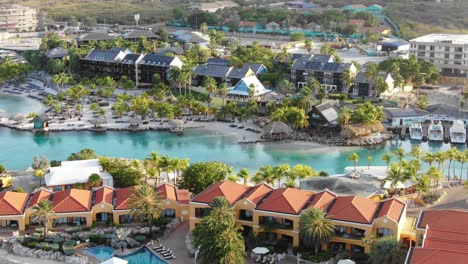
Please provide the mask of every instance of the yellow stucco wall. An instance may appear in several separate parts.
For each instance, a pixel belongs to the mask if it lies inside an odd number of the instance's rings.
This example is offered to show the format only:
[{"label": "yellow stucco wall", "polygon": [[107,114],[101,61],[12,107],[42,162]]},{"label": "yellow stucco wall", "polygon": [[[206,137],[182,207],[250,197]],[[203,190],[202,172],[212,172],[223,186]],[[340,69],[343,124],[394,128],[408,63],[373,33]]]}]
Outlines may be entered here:
[{"label": "yellow stucco wall", "polygon": [[0,223],[1,227],[6,227],[7,223],[8,220],[12,221],[16,221],[18,222],[18,226],[17,226],[19,231],[23,231],[25,230],[25,226],[24,215],[12,215],[10,216],[0,216]]},{"label": "yellow stucco wall", "polygon": [[92,221],[96,221],[96,216],[97,214],[105,212],[111,214],[113,213],[113,206],[109,204],[105,203],[100,203],[95,205],[94,205],[92,209]]},{"label": "yellow stucco wall", "polygon": [[92,218],[93,216],[91,211],[87,212],[83,212],[65,213],[57,213],[49,218],[48,226],[49,230],[53,230],[52,223],[53,223],[53,219],[64,218],[70,218],[77,217],[86,218],[86,227],[91,227],[92,223]]}]

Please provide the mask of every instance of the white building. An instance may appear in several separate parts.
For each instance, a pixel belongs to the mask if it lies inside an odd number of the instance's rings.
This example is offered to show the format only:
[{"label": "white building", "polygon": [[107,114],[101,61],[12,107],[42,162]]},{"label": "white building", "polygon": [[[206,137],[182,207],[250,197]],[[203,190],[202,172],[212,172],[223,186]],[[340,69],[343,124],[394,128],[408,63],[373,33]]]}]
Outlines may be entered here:
[{"label": "white building", "polygon": [[431,34],[410,40],[410,53],[419,59],[428,61],[435,64],[440,71],[442,76],[451,77],[459,77],[468,78],[468,35],[442,34]]},{"label": "white building", "polygon": [[38,16],[38,10],[31,8],[18,5],[9,5],[5,6],[0,6],[0,31],[16,32],[35,31],[39,25]]},{"label": "white building", "polygon": [[113,178],[108,172],[104,171],[102,167],[99,163],[99,159],[91,159],[89,160],[67,161],[62,161],[61,166],[57,167],[51,167],[49,172],[44,176],[46,185],[48,189],[55,191],[59,191],[64,190],[71,188],[74,184],[81,183],[87,183],[91,174],[99,174],[102,180],[102,184],[108,186],[113,187]]}]

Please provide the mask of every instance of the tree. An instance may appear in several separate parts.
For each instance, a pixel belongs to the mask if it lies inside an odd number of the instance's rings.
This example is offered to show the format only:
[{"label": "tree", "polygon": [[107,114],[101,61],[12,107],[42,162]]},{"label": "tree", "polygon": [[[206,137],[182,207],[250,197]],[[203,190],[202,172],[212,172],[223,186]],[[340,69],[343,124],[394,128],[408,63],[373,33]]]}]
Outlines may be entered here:
[{"label": "tree", "polygon": [[39,177],[39,186],[42,186],[42,178],[43,178],[45,174],[43,170],[39,169],[36,169],[34,172],[34,177],[35,175],[38,179]]},{"label": "tree", "polygon": [[95,173],[94,173],[89,176],[88,182],[91,186],[92,187],[99,186],[101,184],[102,180],[99,174]]},{"label": "tree", "polygon": [[257,184],[261,182],[264,182],[268,184],[273,185],[275,178],[275,174],[272,166],[268,165],[263,165],[265,166],[260,167],[258,171],[257,171],[252,179],[253,182]]},{"label": "tree", "polygon": [[0,166],[0,175],[4,175],[2,174],[6,173],[6,169],[5,166],[1,165]]},{"label": "tree", "polygon": [[422,152],[420,148],[418,147],[420,146],[413,146],[409,154],[411,157],[417,160],[419,160],[421,158],[422,154]]},{"label": "tree", "polygon": [[[451,177],[450,169],[451,167],[452,161],[455,161],[460,152],[458,150],[456,147],[453,147],[445,153],[447,153],[448,160],[449,158],[449,163],[447,177],[448,181],[450,181]],[[454,177],[455,175],[455,164],[454,162],[453,171]]]},{"label": "tree", "polygon": [[311,38],[307,38],[306,40],[305,38],[304,45],[306,50],[307,50],[310,54],[314,46],[313,40]]},{"label": "tree", "polygon": [[370,169],[370,166],[373,160],[373,157],[372,156],[368,156],[367,158],[368,162],[368,169]]},{"label": "tree", "polygon": [[405,156],[405,152],[403,148],[402,147],[398,147],[398,148],[392,151],[393,153],[397,158],[400,163],[401,163],[404,156]]},{"label": "tree", "polygon": [[381,159],[386,163],[387,169],[388,170],[390,162],[391,162],[392,156],[390,154],[386,153],[387,154],[382,155]]},{"label": "tree", "polygon": [[354,164],[354,169],[356,172],[356,167],[358,160],[359,162],[359,157],[358,153],[354,152],[355,153],[351,153],[348,157],[348,160],[353,162]]},{"label": "tree", "polygon": [[371,251],[369,263],[374,264],[383,264],[381,263],[390,264],[397,264],[404,263],[407,253],[404,249],[404,245],[393,237],[389,236],[390,237],[385,237],[375,240],[371,247]]},{"label": "tree", "polygon": [[311,167],[307,165],[299,164],[298,164],[294,166],[290,174],[292,174],[296,176],[300,179],[304,179],[312,177],[316,177],[318,176],[318,172],[316,171]]},{"label": "tree", "polygon": [[93,149],[91,149],[85,148],[87,149],[83,149],[76,153],[73,153],[66,159],[70,161],[79,160],[97,159],[98,157],[98,156]]},{"label": "tree", "polygon": [[211,77],[206,77],[203,82],[203,85],[207,92],[208,92],[209,96],[209,107],[211,104],[211,99],[214,93],[216,92],[217,88],[217,84],[215,79]]},{"label": "tree", "polygon": [[422,95],[418,97],[416,104],[417,107],[424,110],[425,109],[429,106],[429,101],[427,97],[428,96]]},{"label": "tree", "polygon": [[285,79],[281,79],[277,84],[277,90],[284,94],[290,94],[292,93],[294,89],[294,85],[289,81]]},{"label": "tree", "polygon": [[142,173],[134,168],[128,161],[120,159],[104,157],[99,158],[99,162],[105,171],[112,175],[114,181],[115,187],[119,187],[121,188],[138,185],[141,181],[139,180],[143,178]]},{"label": "tree", "polygon": [[48,232],[49,220],[50,217],[55,215],[53,208],[52,202],[48,199],[43,199],[33,206],[33,212],[31,216],[33,217],[35,221],[42,223],[44,223],[44,237],[47,237]]},{"label": "tree", "polygon": [[355,76],[354,74],[350,69],[346,69],[343,73],[341,77],[341,81],[346,88],[347,90],[345,91],[349,91],[350,88],[354,85],[355,81]]},{"label": "tree", "polygon": [[41,170],[45,171],[49,169],[50,165],[50,163],[48,159],[43,156],[36,156],[33,158],[32,169],[37,170]]},{"label": "tree", "polygon": [[299,235],[302,242],[304,246],[310,248],[314,248],[315,255],[317,255],[323,244],[327,243],[334,237],[335,233],[335,225],[331,219],[326,218],[325,213],[317,208],[312,208],[305,211],[301,214],[300,221],[300,226]]},{"label": "tree", "polygon": [[208,32],[208,27],[206,22],[204,22],[200,24],[200,30],[203,34],[207,34],[205,33]]},{"label": "tree", "polygon": [[349,108],[345,107],[342,107],[339,111],[338,116],[338,120],[341,127],[347,126],[348,125],[350,121],[352,116],[352,112]]},{"label": "tree", "polygon": [[375,84],[379,76],[380,70],[379,65],[376,63],[371,62],[367,64],[367,70],[365,73],[366,75],[369,79],[371,81]]},{"label": "tree", "polygon": [[281,180],[289,176],[290,174],[290,168],[289,164],[284,164],[276,166],[273,169],[274,179],[278,181],[278,187],[281,187]]},{"label": "tree", "polygon": [[192,163],[185,171],[182,175],[181,179],[178,185],[179,188],[186,189],[195,194],[199,193],[205,189],[213,183],[221,181],[225,179],[232,171],[232,167],[218,161],[212,161],[208,162],[200,162]]},{"label": "tree", "polygon": [[130,213],[132,217],[141,221],[147,221],[150,227],[150,234],[153,234],[152,229],[153,221],[161,217],[162,212],[163,208],[161,204],[159,195],[157,191],[146,183],[144,183],[136,188],[136,189],[130,197],[128,203],[131,209]]},{"label": "tree", "polygon": [[243,184],[246,185],[249,178],[249,173],[248,169],[244,168],[242,168],[237,175],[237,178],[243,179]]},{"label": "tree", "polygon": [[423,161],[429,164],[429,166],[432,166],[432,163],[435,161],[436,157],[433,152],[427,152],[422,158]]},{"label": "tree", "polygon": [[405,173],[404,168],[396,163],[394,163],[389,167],[391,168],[387,171],[387,175],[385,179],[385,180],[390,182],[390,186],[392,190],[395,189],[395,185],[396,187],[399,182],[404,182],[406,176]]},{"label": "tree", "polygon": [[194,246],[199,250],[197,261],[203,264],[213,263],[216,264],[228,264],[233,263],[246,264],[246,257],[244,241],[241,232],[242,228],[236,224],[233,211],[225,197],[216,197],[210,204],[210,213],[202,219],[193,232],[194,239],[193,242]]},{"label": "tree", "polygon": [[431,166],[425,174],[431,181],[432,184],[430,185],[434,186],[433,192],[437,191],[437,189],[439,185],[439,183],[442,179],[442,173],[437,167]]},{"label": "tree", "polygon": [[317,99],[317,95],[318,95],[321,88],[321,83],[316,78],[312,78],[307,81],[307,85],[313,93],[313,94]]}]

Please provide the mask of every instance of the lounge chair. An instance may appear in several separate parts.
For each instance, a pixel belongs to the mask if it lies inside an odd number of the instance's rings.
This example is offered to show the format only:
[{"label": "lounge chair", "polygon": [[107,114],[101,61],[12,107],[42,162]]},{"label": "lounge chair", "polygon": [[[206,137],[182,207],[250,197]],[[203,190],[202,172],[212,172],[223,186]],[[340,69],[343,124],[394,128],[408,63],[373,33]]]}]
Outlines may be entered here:
[{"label": "lounge chair", "polygon": [[172,252],[172,250],[168,249],[165,250],[158,253],[165,254]]},{"label": "lounge chair", "polygon": [[260,262],[262,257],[260,254],[255,260],[255,262]]},{"label": "lounge chair", "polygon": [[172,255],[164,256],[164,259],[168,260],[171,259],[175,258],[175,255],[174,254],[170,254]]},{"label": "lounge chair", "polygon": [[261,263],[263,264],[267,262],[268,260],[269,259],[265,256],[264,256]]},{"label": "lounge chair", "polygon": [[160,252],[167,251],[167,250],[163,245],[163,247],[156,250],[156,252]]},{"label": "lounge chair", "polygon": [[161,245],[154,246],[153,249],[155,250],[160,249],[164,246],[160,244]]},{"label": "lounge chair", "polygon": [[275,258],[274,257],[269,260],[271,261],[267,263],[269,264],[273,264],[275,262]]}]

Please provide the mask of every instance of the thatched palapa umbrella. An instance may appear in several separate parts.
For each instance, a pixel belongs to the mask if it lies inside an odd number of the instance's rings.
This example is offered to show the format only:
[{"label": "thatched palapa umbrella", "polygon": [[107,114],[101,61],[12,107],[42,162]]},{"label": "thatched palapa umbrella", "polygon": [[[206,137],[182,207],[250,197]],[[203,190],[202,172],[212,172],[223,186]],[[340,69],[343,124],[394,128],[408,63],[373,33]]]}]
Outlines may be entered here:
[{"label": "thatched palapa umbrella", "polygon": [[17,122],[19,122],[25,119],[25,116],[21,114],[17,113],[9,117],[10,120]]},{"label": "thatched palapa umbrella", "polygon": [[172,126],[176,127],[180,127],[184,125],[184,121],[180,119],[172,119],[174,120],[170,120],[168,123]]},{"label": "thatched palapa umbrella", "polygon": [[100,126],[102,124],[107,123],[107,120],[103,117],[99,117],[95,118],[89,121],[92,124],[96,127]]},{"label": "thatched palapa umbrella", "polygon": [[263,134],[265,138],[272,139],[282,139],[289,138],[291,135],[293,131],[290,127],[283,122],[279,121],[278,121],[270,123],[263,128]]}]

